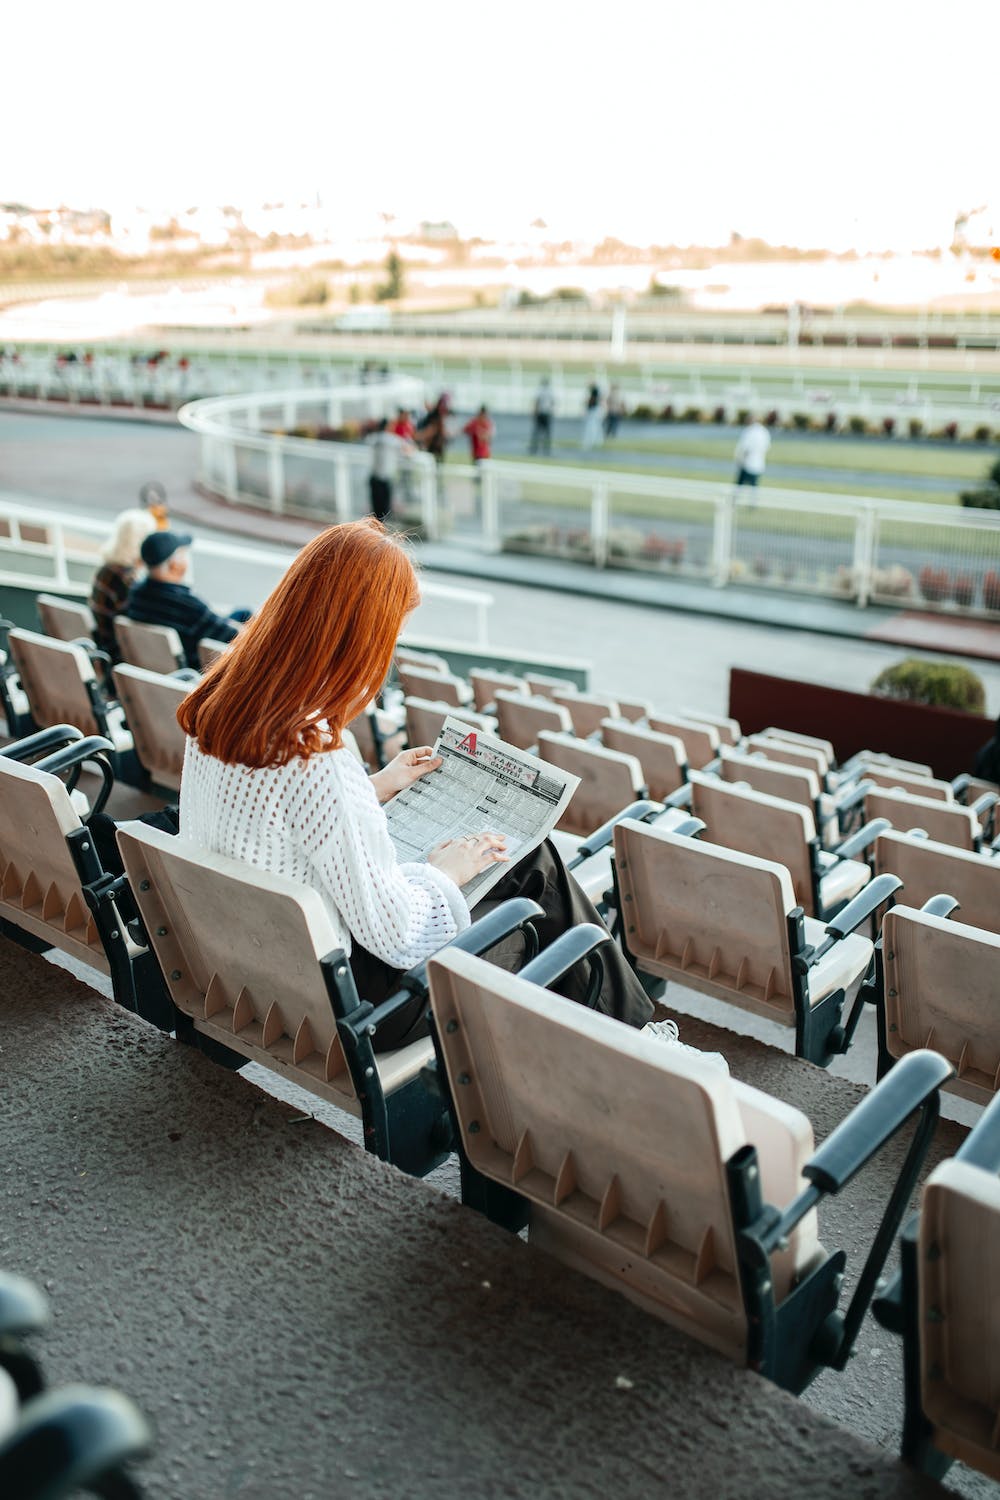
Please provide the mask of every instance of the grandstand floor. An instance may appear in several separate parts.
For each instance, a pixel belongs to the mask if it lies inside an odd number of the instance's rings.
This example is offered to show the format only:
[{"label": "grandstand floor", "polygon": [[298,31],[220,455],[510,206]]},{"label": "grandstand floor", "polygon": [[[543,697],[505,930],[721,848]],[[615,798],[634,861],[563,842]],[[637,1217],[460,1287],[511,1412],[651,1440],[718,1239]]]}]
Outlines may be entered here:
[{"label": "grandstand floor", "polygon": [[[155,1421],[158,1446],[145,1471],[150,1496],[307,1500],[349,1489],[367,1497],[437,1494],[445,1487],[467,1495],[646,1496],[659,1485],[672,1496],[917,1497],[940,1491],[897,1466],[899,1355],[884,1334],[870,1333],[845,1376],[825,1376],[803,1406],[746,1371],[739,1370],[449,1200],[450,1174],[429,1188],[375,1161],[326,1127],[147,1028],[58,967],[1,940],[6,1088],[0,1262],[45,1286],[56,1313],[42,1350],[50,1380],[110,1382],[128,1391]],[[691,1024],[689,1039],[727,1050],[735,1074],[797,1099],[823,1134],[849,1109],[859,1089],[746,1039]],[[868,1230],[887,1177],[884,1163],[866,1174],[821,1220],[825,1244],[853,1244]],[[962,1132],[949,1124],[940,1129],[933,1157],[952,1153]],[[988,1494],[987,1482],[961,1475],[961,1493]],[[879,1451],[820,1414],[884,1443]]]}]

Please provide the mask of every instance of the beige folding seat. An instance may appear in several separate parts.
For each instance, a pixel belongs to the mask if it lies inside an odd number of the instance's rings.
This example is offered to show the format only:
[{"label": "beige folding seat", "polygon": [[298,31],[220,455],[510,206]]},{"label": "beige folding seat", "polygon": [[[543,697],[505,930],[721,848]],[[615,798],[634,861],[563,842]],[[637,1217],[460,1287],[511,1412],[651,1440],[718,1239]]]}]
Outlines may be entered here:
[{"label": "beige folding seat", "polygon": [[198,656],[202,671],[206,671],[225,653],[230,643],[205,638],[198,641]]},{"label": "beige folding seat", "polygon": [[822,783],[815,771],[781,761],[773,761],[755,751],[746,753],[723,746],[720,753],[719,775],[726,781],[736,784],[745,783],[755,790],[800,804],[812,812],[825,845],[834,843],[838,835],[836,808],[831,797],[822,790]]},{"label": "beige folding seat", "polygon": [[397,645],[395,652],[395,660],[397,664],[411,665],[421,670],[443,673],[450,673],[450,667],[445,658],[437,654],[401,645]]},{"label": "beige folding seat", "polygon": [[695,722],[678,715],[667,717],[658,712],[648,717],[649,727],[656,732],[673,736],[681,740],[685,748],[688,766],[700,770],[718,757],[720,742],[718,730],[713,726]]},{"label": "beige folding seat", "polygon": [[572,692],[576,690],[570,679],[529,671],[524,674],[524,680],[529,692],[550,700],[556,692]]},{"label": "beige folding seat", "polygon": [[829,765],[836,765],[836,759],[832,743],[825,739],[782,729],[772,726],[760,732],[767,738],[781,740],[791,744],[820,751],[825,757]]},{"label": "beige folding seat", "polygon": [[567,709],[571,719],[574,733],[583,739],[599,732],[602,719],[606,717],[616,718],[620,716],[618,702],[607,696],[598,694],[560,691],[552,693],[552,700]]},{"label": "beige folding seat", "polygon": [[708,724],[717,730],[721,745],[737,746],[743,736],[739,722],[733,718],[704,712],[703,710],[686,707],[681,707],[678,711],[680,716],[698,724]]},{"label": "beige folding seat", "polygon": [[861,764],[858,780],[868,781],[880,788],[898,788],[915,796],[950,803],[955,801],[952,785],[948,782],[930,777],[921,777],[893,768],[888,768],[874,764]]},{"label": "beige folding seat", "polygon": [[935,895],[945,893],[959,902],[959,918],[962,923],[1000,934],[1000,862],[985,853],[977,853],[890,830],[880,834],[874,843],[874,867],[876,873],[892,872],[902,881],[908,906],[921,907]]},{"label": "beige folding seat", "polygon": [[120,655],[124,662],[165,675],[184,667],[186,663],[184,649],[177,631],[170,627],[135,622],[122,615],[117,615],[114,621],[114,629]]},{"label": "beige folding seat", "polygon": [[474,713],[465,708],[457,709],[451,704],[408,697],[404,699],[407,743],[411,746],[434,744],[446,719],[450,716],[457,718],[464,724],[488,734],[497,734],[496,720],[490,716]]},{"label": "beige folding seat", "polygon": [[706,825],[708,839],[720,846],[777,861],[788,870],[797,901],[808,916],[823,919],[845,902],[851,900],[870,879],[870,870],[865,862],[820,849],[814,816],[807,807],[694,771],[690,772],[691,812]]},{"label": "beige folding seat", "polygon": [[977,777],[969,777],[963,800],[967,806],[983,795],[1000,796],[1000,785]]},{"label": "beige folding seat", "polygon": [[360,757],[371,774],[379,770],[404,747],[405,731],[400,720],[394,713],[378,708],[374,701],[346,727],[351,733]]},{"label": "beige folding seat", "polygon": [[763,735],[754,735],[747,738],[743,747],[744,753],[761,753],[770,761],[807,770],[819,778],[821,786],[825,787],[831,772],[831,764],[823,751],[814,747],[795,744]]},{"label": "beige folding seat", "polygon": [[560,830],[584,837],[646,794],[641,765],[636,757],[611,750],[569,734],[542,730],[539,734],[537,752],[541,759],[579,777],[580,781],[558,826]]},{"label": "beige folding seat", "polygon": [[842,769],[853,769],[862,764],[877,765],[889,769],[896,769],[911,775],[933,777],[933,770],[929,765],[903,759],[881,752],[864,749],[851,756]]},{"label": "beige folding seat", "polygon": [[495,710],[501,739],[521,749],[533,750],[543,730],[571,734],[572,722],[566,708],[540,697],[522,695],[499,690],[495,693]]},{"label": "beige folding seat", "polygon": [[883,920],[884,995],[880,1002],[880,1074],[912,1050],[931,1047],[951,1061],[957,1075],[949,1089],[978,1103],[988,1103],[1000,1087],[1000,934],[900,904],[887,911]]},{"label": "beige folding seat", "polygon": [[639,760],[643,776],[650,798],[656,801],[663,801],[687,781],[687,759],[683,742],[675,736],[658,733],[654,730],[622,719],[606,718],[600,722],[602,741],[605,748],[632,755]]},{"label": "beige folding seat", "polygon": [[32,717],[39,728],[69,723],[86,735],[102,735],[111,741],[116,751],[125,752],[132,748],[132,738],[126,727],[120,705],[105,702],[88,654],[80,645],[57,640],[15,627],[8,636],[11,655],[29,704]]},{"label": "beige folding seat", "polygon": [[982,835],[981,825],[973,809],[937,799],[912,795],[895,787],[868,791],[864,799],[864,816],[867,823],[878,818],[886,818],[891,826],[901,831],[920,829],[933,841],[971,850],[979,849]]},{"label": "beige folding seat", "polygon": [[193,687],[190,682],[123,663],[114,667],[112,675],[117,696],[124,710],[138,760],[156,785],[179,791],[185,750],[185,734],[177,720],[177,709]]},{"label": "beige folding seat", "polygon": [[36,604],[43,632],[50,637],[64,641],[91,640],[94,634],[95,624],[94,616],[88,605],[43,593],[37,596]]},{"label": "beige folding seat", "polygon": [[652,704],[647,700],[633,700],[625,698],[616,693],[615,698],[617,702],[620,717],[630,722],[635,723],[647,720],[650,714],[654,712]]},{"label": "beige folding seat", "polygon": [[523,694],[528,693],[523,679],[510,674],[484,669],[474,669],[469,671],[469,681],[473,695],[473,704],[476,711],[482,713],[489,711],[493,705],[496,692],[500,690]]},{"label": "beige folding seat", "polygon": [[[794,1391],[808,1386],[820,1360],[795,1360],[784,1347],[790,1334],[804,1351],[813,1343],[810,1333],[836,1306],[834,1282],[844,1257],[828,1257],[819,1240],[814,1197],[799,1198],[805,1178],[835,1192],[885,1142],[885,1129],[870,1131],[868,1103],[835,1133],[838,1155],[846,1138],[857,1144],[848,1172],[824,1170],[832,1147],[815,1148],[809,1119],[783,1102],[738,1082],[706,1060],[546,991],[548,953],[517,977],[463,953],[448,951],[429,960],[428,972],[439,1055],[463,1160],[463,1197],[510,1230],[527,1225],[530,1240],[568,1266],[592,1277],[735,1362],[753,1364]],[[931,1111],[945,1066],[938,1059],[911,1069],[915,1106]],[[748,1232],[740,1187],[752,1183],[754,1208],[769,1227],[755,1243],[752,1270],[737,1248]],[[772,1336],[764,1349],[757,1332],[764,1317]],[[889,1219],[897,1225],[902,1206]]]},{"label": "beige folding seat", "polygon": [[397,672],[399,683],[405,697],[416,697],[431,701],[446,702],[460,708],[471,701],[472,695],[466,683],[461,679],[447,672],[437,672],[398,663]]},{"label": "beige folding seat", "polygon": [[[433,1056],[433,1044],[426,1038],[386,1053],[373,1054],[365,1016],[357,1017],[358,998],[339,935],[318,892],[295,881],[209,851],[184,838],[135,822],[118,825],[118,841],[130,885],[174,1005],[180,1014],[178,1033],[208,1042],[207,1052],[252,1060],[364,1120],[366,1145],[408,1170],[427,1171],[446,1154],[432,1144],[442,1110],[425,1093],[419,1074]],[[358,1022],[357,1051],[349,1064],[337,1025],[337,1019]],[[513,932],[541,911],[533,902],[506,903],[523,915],[503,932]],[[392,1109],[404,1112],[400,1130],[393,1129]],[[389,1118],[378,1119],[384,1102]]]}]

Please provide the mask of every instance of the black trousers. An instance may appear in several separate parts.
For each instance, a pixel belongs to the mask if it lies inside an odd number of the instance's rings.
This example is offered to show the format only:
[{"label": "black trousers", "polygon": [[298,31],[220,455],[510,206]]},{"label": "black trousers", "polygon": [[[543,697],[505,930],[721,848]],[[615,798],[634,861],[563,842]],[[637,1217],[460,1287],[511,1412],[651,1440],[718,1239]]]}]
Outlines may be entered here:
[{"label": "black trousers", "polygon": [[[523,895],[539,903],[546,915],[534,923],[542,950],[568,929],[583,922],[604,926],[595,908],[569,872],[552,844],[548,840],[515,865],[493,889],[488,899],[491,904]],[[610,942],[600,950],[604,978],[594,1008],[639,1029],[653,1016],[653,1007],[618,945]],[[359,996],[377,1005],[396,989],[401,971],[394,970],[355,942],[349,960]],[[379,1028],[373,1045],[377,1052],[390,1050],[427,1036],[427,1000],[417,997]],[[586,960],[574,966],[552,989],[570,1000],[583,1004],[588,989],[592,967]],[[484,956],[491,962],[511,971],[518,969],[523,955],[523,940],[518,936],[506,940]]]},{"label": "black trousers", "polygon": [[392,488],[390,480],[371,475],[369,481],[372,512],[376,519],[383,521],[389,516],[391,510]]}]

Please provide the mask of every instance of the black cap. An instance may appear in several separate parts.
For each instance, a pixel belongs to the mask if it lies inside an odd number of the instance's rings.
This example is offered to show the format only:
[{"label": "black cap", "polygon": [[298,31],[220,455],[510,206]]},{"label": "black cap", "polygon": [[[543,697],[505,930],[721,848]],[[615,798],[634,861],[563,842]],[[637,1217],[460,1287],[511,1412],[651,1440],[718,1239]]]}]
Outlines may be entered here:
[{"label": "black cap", "polygon": [[171,558],[176,551],[191,544],[193,536],[166,530],[151,532],[141,544],[140,553],[142,561],[148,570],[160,566]]}]

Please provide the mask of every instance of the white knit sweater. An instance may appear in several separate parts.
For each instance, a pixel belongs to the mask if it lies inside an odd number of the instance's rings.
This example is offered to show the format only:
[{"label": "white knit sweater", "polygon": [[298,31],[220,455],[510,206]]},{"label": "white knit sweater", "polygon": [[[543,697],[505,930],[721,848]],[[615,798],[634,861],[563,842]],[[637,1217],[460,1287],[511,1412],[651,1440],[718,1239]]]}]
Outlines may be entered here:
[{"label": "white knit sweater", "polygon": [[207,849],[290,878],[320,892],[345,952],[350,952],[352,938],[391,967],[404,970],[425,959],[470,924],[469,909],[457,885],[444,872],[423,863],[398,863],[385,817],[363,766],[349,749],[332,750],[270,769],[228,764],[202,753],[194,740],[187,741],[180,794],[180,824],[183,835]]}]

